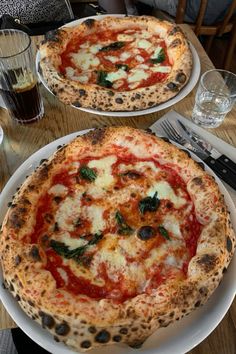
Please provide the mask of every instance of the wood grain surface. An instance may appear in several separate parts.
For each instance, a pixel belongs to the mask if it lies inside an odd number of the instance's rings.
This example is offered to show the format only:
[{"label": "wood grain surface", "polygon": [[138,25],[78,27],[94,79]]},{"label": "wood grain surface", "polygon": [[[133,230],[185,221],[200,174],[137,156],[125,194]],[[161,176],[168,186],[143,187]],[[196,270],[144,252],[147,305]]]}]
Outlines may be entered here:
[{"label": "wood grain surface", "polygon": [[[4,139],[0,149],[0,191],[14,172],[29,156],[42,147],[56,139],[76,131],[82,130],[87,128],[116,125],[128,125],[140,128],[147,128],[171,108],[151,114],[124,118],[112,117],[106,117],[101,115],[91,114],[82,111],[65,105],[61,103],[43,87],[41,87],[45,109],[45,115],[41,121],[28,125],[23,126],[15,124],[10,118],[6,110],[0,107],[0,123],[4,131]],[[236,299],[232,305],[222,321],[209,337],[194,349],[189,352],[189,354],[236,354]],[[220,127],[209,131],[235,147],[236,147],[236,110],[234,107]],[[180,25],[195,48],[200,58],[202,73],[209,69],[214,68],[212,63],[195,35],[187,25]],[[186,117],[191,116],[196,91],[196,87],[186,98],[170,107]],[[15,327],[15,324],[3,307],[0,303],[0,329]],[[36,44],[39,40],[39,38],[35,37],[33,39]]]}]

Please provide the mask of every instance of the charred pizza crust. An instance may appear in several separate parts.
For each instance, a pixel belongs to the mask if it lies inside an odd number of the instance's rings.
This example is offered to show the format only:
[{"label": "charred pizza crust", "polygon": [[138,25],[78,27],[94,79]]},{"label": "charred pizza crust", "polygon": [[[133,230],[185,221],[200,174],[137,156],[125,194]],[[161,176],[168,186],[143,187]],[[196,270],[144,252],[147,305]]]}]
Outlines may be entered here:
[{"label": "charred pizza crust", "polygon": [[[101,345],[124,342],[133,347],[138,347],[156,330],[178,320],[206,302],[219,283],[232,257],[235,247],[235,237],[224,200],[214,179],[204,171],[200,165],[193,160],[183,151],[177,148],[170,143],[154,136],[150,133],[127,127],[97,129],[77,138],[67,145],[62,147],[48,160],[43,162],[25,182],[16,194],[4,220],[1,232],[0,252],[5,284],[28,315],[52,333],[56,341],[61,341],[73,349],[79,351],[84,351]],[[163,164],[173,165],[187,185],[187,189],[194,203],[198,220],[204,225],[198,243],[196,255],[192,258],[189,264],[186,279],[180,281],[171,279],[157,288],[151,295],[141,294],[122,303],[118,303],[110,299],[95,300],[86,296],[75,296],[61,289],[57,289],[55,281],[51,274],[43,268],[46,262],[43,248],[36,244],[22,242],[23,237],[33,229],[35,212],[39,198],[49,187],[51,179],[61,168],[71,156],[98,156],[113,152],[114,145],[127,149],[126,151],[144,159],[155,156]]]},{"label": "charred pizza crust", "polygon": [[[147,16],[139,17],[125,17],[121,18],[107,17],[100,21],[92,19],[85,20],[81,25],[70,28],[65,27],[50,33],[46,35],[46,40],[40,45],[40,68],[43,76],[49,88],[62,102],[80,107],[84,107],[96,109],[104,111],[134,111],[149,108],[155,106],[168,100],[177,95],[180,90],[186,85],[190,77],[192,68],[192,54],[185,36],[179,27],[172,23]],[[111,89],[105,88],[95,84],[82,84],[77,81],[69,80],[59,73],[59,68],[61,61],[60,55],[65,49],[67,44],[73,37],[93,33],[99,30],[132,28],[137,26],[146,31],[157,34],[166,42],[169,59],[173,62],[172,70],[165,81],[149,86],[121,92]]]}]

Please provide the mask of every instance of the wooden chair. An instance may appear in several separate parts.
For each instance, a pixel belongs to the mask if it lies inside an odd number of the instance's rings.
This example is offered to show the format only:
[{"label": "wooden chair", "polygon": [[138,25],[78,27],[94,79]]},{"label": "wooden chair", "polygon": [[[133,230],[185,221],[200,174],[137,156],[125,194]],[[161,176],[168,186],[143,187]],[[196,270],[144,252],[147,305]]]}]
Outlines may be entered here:
[{"label": "wooden chair", "polygon": [[[229,70],[233,55],[236,43],[236,15],[234,14],[236,9],[236,0],[233,0],[226,13],[224,19],[220,22],[216,23],[212,25],[204,25],[203,21],[207,6],[208,0],[201,0],[198,14],[196,20],[195,24],[189,23],[189,24],[194,31],[197,36],[203,35],[207,37],[204,47],[208,54],[209,53],[214,39],[217,36],[221,36],[226,33],[229,33],[228,47],[225,52],[223,67],[224,69]],[[187,0],[179,0],[176,13],[175,21],[177,24],[184,23],[185,12],[186,10]],[[222,1],[224,0],[217,0]]]}]

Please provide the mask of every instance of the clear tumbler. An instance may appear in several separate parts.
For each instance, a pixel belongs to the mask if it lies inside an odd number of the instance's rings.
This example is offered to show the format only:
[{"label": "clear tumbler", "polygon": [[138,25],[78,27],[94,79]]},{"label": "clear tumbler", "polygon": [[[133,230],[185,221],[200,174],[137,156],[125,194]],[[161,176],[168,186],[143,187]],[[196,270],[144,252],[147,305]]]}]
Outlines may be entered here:
[{"label": "clear tumbler", "polygon": [[37,121],[43,117],[44,111],[43,102],[39,90],[35,65],[35,61],[32,53],[31,38],[25,32],[17,30],[8,29],[6,30],[0,30],[0,93],[11,117],[17,122],[21,124],[31,123]]}]

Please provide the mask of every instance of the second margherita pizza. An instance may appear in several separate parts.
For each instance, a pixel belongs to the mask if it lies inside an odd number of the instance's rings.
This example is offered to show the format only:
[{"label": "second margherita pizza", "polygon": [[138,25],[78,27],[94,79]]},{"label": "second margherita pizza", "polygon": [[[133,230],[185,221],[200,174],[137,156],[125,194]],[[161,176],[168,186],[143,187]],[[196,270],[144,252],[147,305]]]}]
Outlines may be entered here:
[{"label": "second margherita pizza", "polygon": [[164,102],[175,96],[187,83],[191,74],[192,64],[192,55],[183,32],[175,25],[166,21],[161,21],[155,18],[143,16],[144,17],[107,17],[101,20],[88,19],[78,26],[62,28],[53,33],[49,33],[40,48],[40,54],[41,58],[40,65],[43,76],[52,92],[60,98],[64,103],[106,111],[132,111],[149,108]]}]

